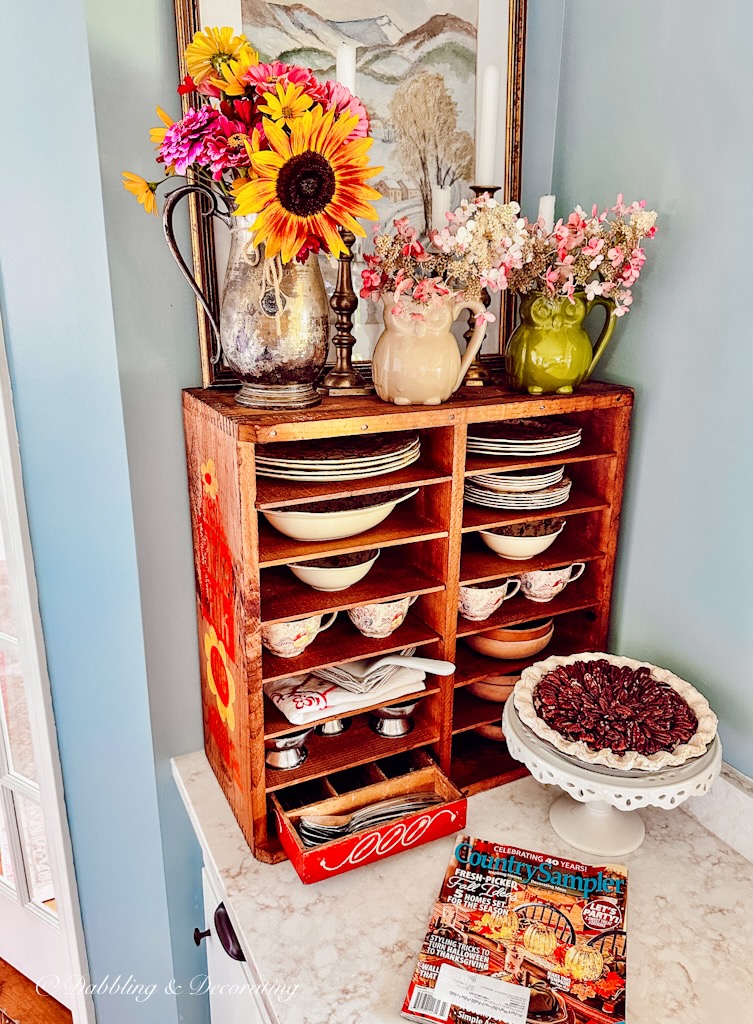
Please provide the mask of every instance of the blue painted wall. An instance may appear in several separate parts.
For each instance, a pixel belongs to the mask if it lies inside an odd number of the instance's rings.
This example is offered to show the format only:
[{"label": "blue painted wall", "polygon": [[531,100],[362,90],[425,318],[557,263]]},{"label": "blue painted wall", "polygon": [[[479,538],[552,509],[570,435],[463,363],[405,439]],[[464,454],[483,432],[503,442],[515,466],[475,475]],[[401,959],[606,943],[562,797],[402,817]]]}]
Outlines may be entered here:
[{"label": "blue painted wall", "polygon": [[55,60],[42,75],[31,71],[28,46],[11,46],[6,57],[7,80],[23,84],[23,94],[4,104],[0,113],[0,290],[76,871],[93,981],[120,975],[159,986],[153,997],[138,1005],[118,994],[95,996],[99,1024],[164,1023],[207,1019],[205,999],[165,995],[170,978],[183,983],[205,968],[190,938],[199,907],[199,853],[169,778],[169,756],[201,745],[190,550],[180,416],[180,387],[199,382],[193,304],[169,262],[156,218],[147,218],[119,185],[120,168],[147,169],[152,154],[146,130],[153,120],[153,103],[172,101],[175,81],[173,6],[166,0],[138,0],[128,5],[37,0],[8,8],[4,25],[7,39],[38,41],[42,26]]},{"label": "blue painted wall", "polygon": [[753,703],[750,696],[750,648],[753,635],[753,546],[750,539],[753,407],[748,394],[753,376],[753,351],[745,274],[749,260],[747,239],[753,160],[749,96],[753,87],[750,41],[753,34],[753,9],[730,0],[711,5],[699,0],[634,0],[628,5],[611,0],[566,0],[553,183],[560,213],[576,204],[606,203],[622,190],[629,199],[645,197],[660,213],[659,235],[646,245],[650,259],[636,289],[633,310],[621,322],[597,376],[637,387],[634,436],[617,585],[616,650],[670,667],[701,687],[719,714],[726,759],[745,774],[753,775]]}]

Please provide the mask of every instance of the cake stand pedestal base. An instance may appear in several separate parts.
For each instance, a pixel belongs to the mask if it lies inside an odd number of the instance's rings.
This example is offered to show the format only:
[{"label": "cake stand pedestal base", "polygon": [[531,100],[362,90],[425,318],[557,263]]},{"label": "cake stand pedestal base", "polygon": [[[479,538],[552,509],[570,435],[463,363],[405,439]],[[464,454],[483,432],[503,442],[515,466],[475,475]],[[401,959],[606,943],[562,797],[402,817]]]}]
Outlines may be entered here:
[{"label": "cake stand pedestal base", "polygon": [[605,857],[619,857],[635,851],[644,840],[645,826],[636,810],[640,807],[675,808],[690,797],[705,794],[720,772],[723,752],[717,736],[704,754],[682,765],[651,772],[615,770],[601,765],[583,763],[561,752],[538,736],[519,718],[512,695],[504,704],[502,723],[509,754],[524,764],[540,783],[559,787],[566,794],[554,802],[550,810],[550,821],[556,833],[570,845],[587,853]]},{"label": "cake stand pedestal base", "polygon": [[591,854],[619,857],[630,853],[641,847],[645,834],[645,827],[638,813],[618,810],[605,801],[599,800],[588,803],[579,803],[566,794],[553,803],[550,809],[550,821],[556,833],[572,846]]}]

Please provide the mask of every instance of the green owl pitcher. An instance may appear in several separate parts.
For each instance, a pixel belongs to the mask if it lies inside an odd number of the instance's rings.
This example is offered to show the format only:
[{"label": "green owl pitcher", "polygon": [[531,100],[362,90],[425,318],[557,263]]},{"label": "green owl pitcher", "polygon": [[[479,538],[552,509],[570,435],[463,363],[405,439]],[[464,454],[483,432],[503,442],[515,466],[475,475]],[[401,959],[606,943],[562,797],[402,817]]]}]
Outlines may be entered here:
[{"label": "green owl pitcher", "polygon": [[[575,387],[589,378],[612,336],[616,322],[613,299],[598,296],[588,301],[584,293],[575,293],[572,303],[566,296],[533,292],[520,297],[520,323],[512,333],[506,349],[506,371],[510,385],[519,390],[526,390],[531,394],[554,393],[571,393]],[[584,319],[596,305],[603,306],[608,316],[598,339],[594,347],[583,325]]]}]

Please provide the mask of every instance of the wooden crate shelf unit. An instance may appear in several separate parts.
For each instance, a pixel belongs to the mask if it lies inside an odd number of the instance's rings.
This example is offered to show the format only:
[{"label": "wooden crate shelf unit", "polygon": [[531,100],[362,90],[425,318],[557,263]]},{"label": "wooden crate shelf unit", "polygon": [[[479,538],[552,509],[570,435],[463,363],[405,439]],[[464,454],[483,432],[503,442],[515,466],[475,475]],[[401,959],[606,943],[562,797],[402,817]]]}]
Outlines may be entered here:
[{"label": "wooden crate shelf unit", "polygon": [[[513,674],[548,654],[608,649],[612,588],[633,398],[630,388],[589,382],[570,396],[529,396],[498,387],[459,391],[448,403],[433,407],[397,407],[373,397],[326,398],[314,409],[286,412],[241,409],[226,390],[190,390],[183,397],[195,568],[204,732],[207,756],[255,856],[270,862],[286,856],[277,839],[275,821],[298,807],[356,792],[389,778],[436,770],[449,786],[469,794],[519,778],[526,771],[510,757],[505,744],[477,735],[475,728],[501,722],[502,705],[480,700],[465,687],[490,675]],[[388,740],[369,727],[369,711],[392,702],[385,700],[349,713],[350,729],[334,737],[312,733],[306,741],[309,757],[297,768],[285,771],[266,766],[264,741],[296,730],[264,694],[263,683],[410,647],[457,665],[453,676],[428,676],[408,735]],[[420,434],[421,458],[397,472],[354,481],[308,483],[268,478],[256,473],[256,445],[401,432]],[[402,491],[418,488],[380,524],[356,536],[335,541],[299,542],[277,532],[265,518],[265,510],[361,494]],[[545,510],[480,508],[463,502],[464,481],[473,474],[562,465],[574,484],[568,502]],[[467,430],[475,424],[549,416],[582,428],[582,444],[557,455],[516,459],[466,456]],[[586,562],[585,574],[550,602],[538,605],[518,593],[483,623],[458,617],[458,586],[571,563]],[[491,628],[542,619],[554,617],[554,639],[540,656],[512,661],[478,655],[463,639]],[[482,541],[480,530],[551,517],[565,518],[568,526],[547,551],[523,563],[495,555]],[[371,571],[358,583],[340,592],[321,592],[308,587],[287,569],[289,563],[371,549],[382,550]],[[334,612],[339,617],[296,658],[281,658],[261,645],[262,625]],[[348,620],[347,609],[408,596],[416,598],[404,623],[386,639],[368,639]]]}]

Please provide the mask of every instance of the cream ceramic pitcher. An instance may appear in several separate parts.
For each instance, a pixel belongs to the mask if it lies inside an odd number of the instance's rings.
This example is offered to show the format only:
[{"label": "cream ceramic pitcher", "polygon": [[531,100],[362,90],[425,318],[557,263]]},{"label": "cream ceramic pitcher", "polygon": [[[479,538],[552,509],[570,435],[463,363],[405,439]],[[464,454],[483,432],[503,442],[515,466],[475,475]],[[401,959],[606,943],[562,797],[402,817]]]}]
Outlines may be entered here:
[{"label": "cream ceramic pitcher", "polygon": [[[380,399],[399,405],[418,404],[435,405],[446,401],[460,386],[470,364],[480,350],[486,331],[486,322],[477,325],[461,361],[458,344],[451,331],[451,325],[462,310],[468,309],[477,314],[485,313],[484,304],[476,300],[453,302],[449,296],[440,306],[425,306],[401,299],[400,304],[406,311],[400,316],[393,315],[394,296],[387,295],[384,301],[384,315],[385,329],[378,339],[372,359],[373,380]],[[414,314],[422,314],[421,320]]]}]

